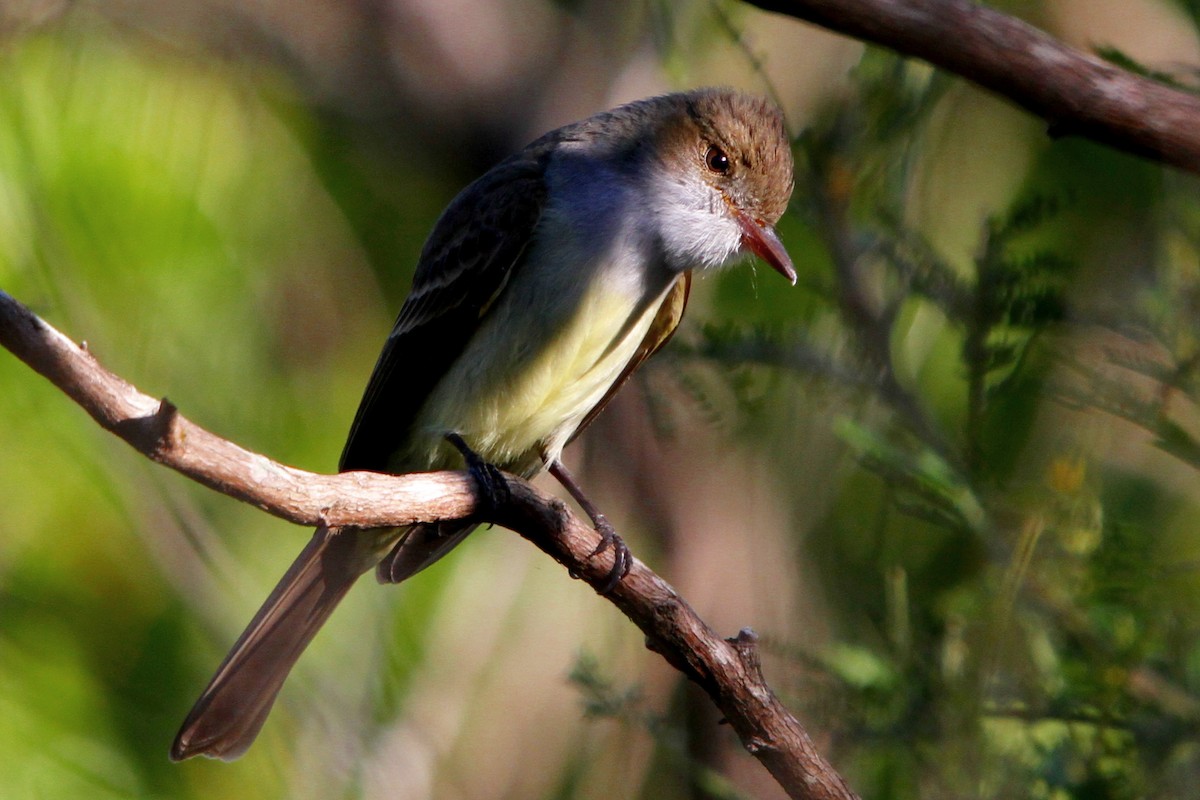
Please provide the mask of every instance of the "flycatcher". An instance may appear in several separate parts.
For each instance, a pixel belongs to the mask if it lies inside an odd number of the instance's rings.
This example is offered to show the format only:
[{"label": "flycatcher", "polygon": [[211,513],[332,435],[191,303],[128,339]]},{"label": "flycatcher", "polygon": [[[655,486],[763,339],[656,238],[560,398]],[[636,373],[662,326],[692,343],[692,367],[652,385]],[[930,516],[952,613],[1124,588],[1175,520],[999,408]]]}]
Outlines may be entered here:
[{"label": "flycatcher", "polygon": [[[583,506],[617,556],[610,585],[618,583],[630,565],[628,550],[583,495],[560,461],[563,448],[594,418],[636,368],[669,340],[685,309],[692,272],[718,269],[746,252],[755,254],[795,284],[793,265],[773,228],[791,196],[793,161],[780,110],[765,100],[724,89],[703,89],[634,102],[548,133],[471,183],[446,208],[423,249],[410,291],[374,370],[352,426],[338,469],[397,473],[460,468],[464,455],[481,480],[495,467],[529,478],[548,468]],[[374,567],[383,582],[399,582],[431,564],[464,539],[474,523],[371,530],[318,529],[233,648],[185,720],[170,753],[175,761],[200,754],[231,760],[244,753],[258,733],[290,669],[357,577]]]}]

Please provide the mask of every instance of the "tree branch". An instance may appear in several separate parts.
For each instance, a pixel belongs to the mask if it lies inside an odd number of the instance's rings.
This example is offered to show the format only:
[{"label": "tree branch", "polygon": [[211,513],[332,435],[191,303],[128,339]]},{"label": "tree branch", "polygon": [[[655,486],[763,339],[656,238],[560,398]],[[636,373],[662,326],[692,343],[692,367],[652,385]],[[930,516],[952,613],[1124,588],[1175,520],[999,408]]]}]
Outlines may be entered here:
[{"label": "tree branch", "polygon": [[[506,476],[513,498],[495,513],[482,514],[476,486],[466,472],[441,472],[395,476],[361,472],[325,476],[287,467],[216,436],[186,419],[169,401],[151,398],[105,368],[84,348],[79,346],[0,290],[0,343],[76,401],[101,425],[150,458],[206,486],[298,524],[367,528],[478,517],[516,531],[597,590],[605,585],[612,563],[612,550],[592,558],[600,535],[570,512],[565,504],[515,477]],[[606,597],[646,634],[647,645],[707,692],[749,751],[762,762],[791,797],[807,800],[845,800],[856,797],[838,773],[819,755],[804,728],[781,704],[761,675],[754,634],[747,629],[729,641],[718,636],[671,586],[636,559],[627,577]]]},{"label": "tree branch", "polygon": [[791,16],[922,59],[968,79],[1007,98],[1048,122],[1051,136],[1076,135],[1194,172],[1200,172],[1200,97],[1132,73],[1092,55],[1066,45],[1025,22],[968,0],[747,0],[754,6]]}]

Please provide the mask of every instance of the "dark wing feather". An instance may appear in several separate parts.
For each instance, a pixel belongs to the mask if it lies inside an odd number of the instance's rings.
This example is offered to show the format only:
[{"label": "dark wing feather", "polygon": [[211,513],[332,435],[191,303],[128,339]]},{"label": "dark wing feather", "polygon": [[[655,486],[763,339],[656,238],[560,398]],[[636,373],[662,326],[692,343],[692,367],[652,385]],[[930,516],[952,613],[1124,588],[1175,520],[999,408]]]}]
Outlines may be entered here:
[{"label": "dark wing feather", "polygon": [[571,437],[572,441],[596,418],[644,361],[653,355],[669,341],[676,330],[685,310],[690,292],[692,277],[691,272],[683,272],[669,289],[645,337],[621,373],[602,398],[588,413]]},{"label": "dark wing feather", "polygon": [[505,286],[531,240],[545,204],[544,166],[554,141],[545,138],[498,165],[464,190],[443,213],[423,250],[409,294],[375,368],[357,412],[339,464],[339,470],[388,471],[420,407],[477,330],[481,318]]}]

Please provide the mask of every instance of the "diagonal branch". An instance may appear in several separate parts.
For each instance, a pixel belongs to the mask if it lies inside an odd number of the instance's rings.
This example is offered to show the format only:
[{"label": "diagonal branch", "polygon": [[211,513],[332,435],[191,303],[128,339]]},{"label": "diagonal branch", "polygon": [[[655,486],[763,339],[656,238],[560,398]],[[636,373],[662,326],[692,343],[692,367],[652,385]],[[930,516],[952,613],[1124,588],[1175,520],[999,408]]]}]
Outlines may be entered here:
[{"label": "diagonal branch", "polygon": [[1139,76],[1062,42],[1023,21],[969,0],[748,0],[754,6],[788,15],[928,61],[1005,97],[1048,122],[1051,136],[1077,135],[1193,172],[1200,172],[1200,96]]},{"label": "diagonal branch", "polygon": [[[482,506],[473,483],[466,472],[440,472],[397,476],[360,472],[325,476],[284,466],[219,437],[189,421],[166,400],[153,399],[107,370],[91,354],[0,290],[0,343],[76,401],[101,425],[150,458],[206,486],[298,524],[367,528],[461,519],[479,515]],[[747,629],[729,641],[718,636],[671,586],[636,559],[627,577],[606,597],[646,634],[647,645],[707,692],[748,750],[760,760],[791,797],[807,800],[846,800],[856,797],[838,773],[824,760],[799,722],[784,708],[762,677],[753,633]],[[512,496],[508,505],[479,519],[513,529],[597,590],[607,584],[613,550],[593,559],[600,535],[568,511],[565,504],[513,476],[506,476]]]}]

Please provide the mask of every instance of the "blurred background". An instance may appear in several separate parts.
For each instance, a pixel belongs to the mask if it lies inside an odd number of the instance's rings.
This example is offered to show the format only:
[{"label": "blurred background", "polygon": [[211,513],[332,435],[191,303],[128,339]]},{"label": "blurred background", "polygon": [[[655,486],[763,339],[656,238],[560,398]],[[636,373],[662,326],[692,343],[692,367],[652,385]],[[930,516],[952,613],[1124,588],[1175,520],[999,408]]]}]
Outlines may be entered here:
[{"label": "blurred background", "polygon": [[[730,2],[515,0],[5,1],[0,10],[0,285],[148,393],[167,396],[198,424],[288,464],[330,472],[428,230],[459,188],[543,131],[639,96],[718,82],[774,96],[786,110],[797,153],[796,196],[780,230],[802,275],[794,289],[759,265],[699,279],[680,333],[567,455],[639,558],[668,579],[724,635],[750,625],[760,634],[767,678],[864,798],[1117,798],[1190,796],[1200,776],[1200,195],[1195,179],[1079,140],[1047,138],[1044,123],[929,67]],[[310,534],[192,484],[136,455],[13,357],[0,352],[0,798],[777,798],[783,795],[699,693],[668,668],[620,613],[512,533],[483,529],[439,565],[397,588],[362,581],[295,670],[259,740],[241,761],[170,764],[165,754],[179,723],[238,633]],[[1070,42],[1189,90],[1198,86],[1200,4],[1192,0],[1018,0],[997,4]]]}]

